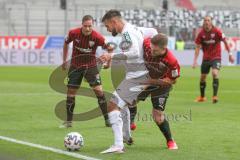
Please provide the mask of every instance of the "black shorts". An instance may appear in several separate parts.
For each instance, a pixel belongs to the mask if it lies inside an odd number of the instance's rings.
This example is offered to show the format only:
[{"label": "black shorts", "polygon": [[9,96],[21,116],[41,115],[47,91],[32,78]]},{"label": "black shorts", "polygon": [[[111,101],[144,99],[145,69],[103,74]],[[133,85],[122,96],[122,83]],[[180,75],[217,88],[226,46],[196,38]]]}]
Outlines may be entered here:
[{"label": "black shorts", "polygon": [[211,67],[215,69],[216,69],[220,70],[221,66],[221,60],[216,59],[218,60],[213,60],[211,61],[207,60],[203,60],[202,64],[201,65],[201,74],[208,74],[210,70]]},{"label": "black shorts", "polygon": [[139,94],[138,99],[138,100],[143,101],[151,94],[151,100],[153,108],[158,110],[163,111],[165,110],[166,103],[169,96],[169,93],[172,87],[164,88],[162,88],[158,86],[149,86],[146,90]]},{"label": "black shorts", "polygon": [[73,88],[79,88],[81,84],[83,77],[85,78],[91,87],[99,85],[101,85],[101,79],[97,67],[87,68],[78,68],[70,67],[68,74],[68,82],[67,86]]}]

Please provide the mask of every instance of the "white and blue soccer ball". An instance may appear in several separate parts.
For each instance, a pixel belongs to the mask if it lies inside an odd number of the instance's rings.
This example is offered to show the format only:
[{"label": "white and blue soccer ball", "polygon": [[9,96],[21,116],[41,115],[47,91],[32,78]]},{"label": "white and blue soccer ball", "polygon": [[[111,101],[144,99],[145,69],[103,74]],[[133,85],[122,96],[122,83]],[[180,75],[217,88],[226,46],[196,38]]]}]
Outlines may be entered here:
[{"label": "white and blue soccer ball", "polygon": [[64,141],[64,146],[65,146],[67,150],[71,151],[75,151],[78,150],[84,146],[84,140],[82,136],[82,135],[77,132],[72,132],[70,133],[69,133],[65,136]]}]

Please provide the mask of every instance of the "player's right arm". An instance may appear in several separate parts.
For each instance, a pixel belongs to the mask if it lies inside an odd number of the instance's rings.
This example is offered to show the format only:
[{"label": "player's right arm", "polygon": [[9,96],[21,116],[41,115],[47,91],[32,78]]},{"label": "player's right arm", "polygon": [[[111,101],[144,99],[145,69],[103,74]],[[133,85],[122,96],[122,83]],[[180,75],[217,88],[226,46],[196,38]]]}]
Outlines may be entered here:
[{"label": "player's right arm", "polygon": [[71,41],[72,43],[72,34],[70,30],[69,34],[65,37],[63,48],[63,57],[62,70],[66,70],[67,68],[67,64],[68,50],[69,46],[68,46]]},{"label": "player's right arm", "polygon": [[63,58],[62,69],[65,70],[67,69],[67,63],[68,49],[68,44],[64,42],[63,49]]},{"label": "player's right arm", "polygon": [[197,61],[200,51],[201,45],[196,44],[194,58],[192,67],[195,68],[197,65]]},{"label": "player's right arm", "polygon": [[192,68],[195,68],[197,65],[197,60],[200,52],[201,46],[201,37],[200,33],[199,33],[195,41],[196,47],[195,45],[195,50],[193,62]]}]

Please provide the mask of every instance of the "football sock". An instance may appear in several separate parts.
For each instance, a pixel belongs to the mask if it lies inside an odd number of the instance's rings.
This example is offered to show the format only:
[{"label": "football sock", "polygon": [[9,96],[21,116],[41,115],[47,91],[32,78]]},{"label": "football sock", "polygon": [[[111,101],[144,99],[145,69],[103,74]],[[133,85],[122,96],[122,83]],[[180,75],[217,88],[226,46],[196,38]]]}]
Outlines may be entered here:
[{"label": "football sock", "polygon": [[72,121],[73,117],[73,113],[75,105],[75,97],[67,97],[66,105],[67,113],[67,121]]},{"label": "football sock", "polygon": [[128,107],[124,107],[121,111],[121,115],[123,123],[123,137],[127,139],[127,141],[130,137],[131,138],[130,122],[130,112]]},{"label": "football sock", "polygon": [[217,94],[219,86],[219,79],[213,79],[213,96],[217,96]]},{"label": "football sock", "polygon": [[114,145],[122,147],[124,146],[123,143],[123,130],[122,132],[123,126],[123,122],[120,114],[121,114],[119,110],[115,110],[113,111],[112,111],[108,113],[109,119],[112,129],[114,136]]},{"label": "football sock", "polygon": [[107,105],[107,103],[104,94],[103,96],[97,97],[99,106],[101,110],[105,120],[108,120]]},{"label": "football sock", "polygon": [[160,130],[163,134],[167,141],[173,140],[172,139],[171,133],[168,121],[165,119],[164,119],[163,123],[159,124],[161,125],[157,124]]},{"label": "football sock", "polygon": [[129,106],[130,116],[131,123],[133,123],[135,119],[137,112],[137,107],[135,106],[131,106],[130,108]]},{"label": "football sock", "polygon": [[204,82],[200,82],[200,89],[201,97],[205,97],[205,93],[206,83],[204,80]]}]

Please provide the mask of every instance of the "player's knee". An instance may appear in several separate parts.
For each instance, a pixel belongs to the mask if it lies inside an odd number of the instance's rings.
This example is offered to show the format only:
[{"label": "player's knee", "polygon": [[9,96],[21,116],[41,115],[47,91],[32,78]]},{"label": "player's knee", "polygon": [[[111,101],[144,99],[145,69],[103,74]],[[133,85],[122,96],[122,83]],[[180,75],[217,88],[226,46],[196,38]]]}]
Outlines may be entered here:
[{"label": "player's knee", "polygon": [[101,87],[97,87],[93,88],[93,90],[97,97],[103,97],[104,95],[103,91]]},{"label": "player's knee", "polygon": [[77,90],[77,88],[68,88],[67,95],[69,97],[75,97]]},{"label": "player's knee", "polygon": [[206,75],[201,75],[200,80],[201,82],[205,82],[206,80]]},{"label": "player's knee", "polygon": [[161,111],[153,111],[153,117],[154,121],[157,125],[161,125],[164,121],[164,113]]},{"label": "player's knee", "polygon": [[218,73],[213,72],[212,75],[213,79],[217,79],[218,77]]},{"label": "player's knee", "polygon": [[115,110],[119,110],[117,106],[114,102],[110,101],[109,100],[108,107],[107,106],[108,113],[109,113]]},{"label": "player's knee", "polygon": [[159,117],[155,117],[154,120],[157,125],[161,125],[164,121],[164,118]]}]

